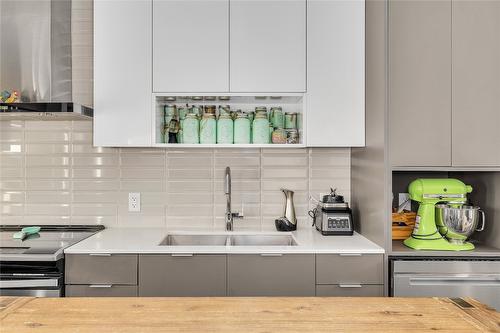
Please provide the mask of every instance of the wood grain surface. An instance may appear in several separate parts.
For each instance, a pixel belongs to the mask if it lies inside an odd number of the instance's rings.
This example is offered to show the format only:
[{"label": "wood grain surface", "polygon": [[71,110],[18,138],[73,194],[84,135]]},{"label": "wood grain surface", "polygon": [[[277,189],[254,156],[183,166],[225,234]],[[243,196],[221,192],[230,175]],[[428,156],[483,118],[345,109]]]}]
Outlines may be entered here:
[{"label": "wood grain surface", "polygon": [[465,299],[472,307],[463,308],[446,298],[272,298],[268,297],[254,298],[52,298],[0,297],[0,333],[46,332],[54,333],[65,332],[128,332],[132,333],[149,332],[288,332],[433,332],[500,332],[500,314],[472,299]]}]

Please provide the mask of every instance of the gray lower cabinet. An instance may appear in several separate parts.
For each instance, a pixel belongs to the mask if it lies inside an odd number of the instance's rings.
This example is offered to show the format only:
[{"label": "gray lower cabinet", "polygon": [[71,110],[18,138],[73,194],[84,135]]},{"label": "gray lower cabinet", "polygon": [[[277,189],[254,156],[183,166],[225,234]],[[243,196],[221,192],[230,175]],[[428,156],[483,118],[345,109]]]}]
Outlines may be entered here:
[{"label": "gray lower cabinet", "polygon": [[92,284],[133,285],[137,285],[137,255],[121,254],[71,254],[65,256],[65,284]]},{"label": "gray lower cabinet", "polygon": [[281,255],[261,254],[244,254],[240,255],[228,255],[228,296],[315,296],[314,254],[285,254]]},{"label": "gray lower cabinet", "polygon": [[384,290],[383,285],[372,285],[350,284],[339,284],[335,285],[316,285],[316,296],[323,297],[333,296],[346,297],[382,297],[384,294]]},{"label": "gray lower cabinet", "polygon": [[65,289],[65,293],[67,297],[133,297],[137,296],[137,286],[119,285],[104,285],[66,285]]},{"label": "gray lower cabinet", "polygon": [[318,254],[316,257],[316,284],[383,284],[383,255],[375,254],[359,254],[353,255],[331,254]]},{"label": "gray lower cabinet", "polygon": [[226,296],[226,255],[182,255],[169,254],[165,255],[139,255],[139,283],[138,296]]}]

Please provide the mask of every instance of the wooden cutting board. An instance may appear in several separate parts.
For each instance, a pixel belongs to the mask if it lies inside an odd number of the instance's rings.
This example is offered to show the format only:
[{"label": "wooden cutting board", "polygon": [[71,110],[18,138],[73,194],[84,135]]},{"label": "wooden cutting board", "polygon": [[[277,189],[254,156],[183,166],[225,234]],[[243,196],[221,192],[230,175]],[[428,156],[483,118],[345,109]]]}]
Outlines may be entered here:
[{"label": "wooden cutting board", "polygon": [[118,332],[136,333],[145,332],[295,332],[307,333],[324,332],[448,332],[452,333],[471,332],[500,332],[500,314],[476,301],[467,299],[460,305],[447,298],[276,298],[265,297],[259,298],[48,298],[0,297],[0,333],[48,332],[52,333],[67,332],[101,332],[105,333]]}]

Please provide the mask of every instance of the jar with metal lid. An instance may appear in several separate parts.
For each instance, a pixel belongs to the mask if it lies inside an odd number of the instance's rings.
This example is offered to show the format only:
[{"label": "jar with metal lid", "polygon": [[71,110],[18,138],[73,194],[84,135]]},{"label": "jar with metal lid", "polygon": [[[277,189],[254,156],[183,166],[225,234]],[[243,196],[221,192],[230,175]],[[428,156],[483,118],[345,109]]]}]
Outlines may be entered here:
[{"label": "jar with metal lid", "polygon": [[297,113],[295,112],[288,112],[290,113],[285,113],[284,117],[285,121],[285,129],[296,129],[297,127]]},{"label": "jar with metal lid", "polygon": [[270,140],[269,121],[266,115],[262,112],[256,112],[255,118],[253,122],[252,131],[252,142],[255,144],[269,144]]},{"label": "jar with metal lid", "polygon": [[197,116],[193,113],[188,113],[182,124],[182,143],[191,144],[198,144],[199,142],[199,121]]},{"label": "jar with metal lid", "polygon": [[230,115],[230,106],[228,105],[219,105],[218,109],[219,111],[219,116],[224,115]]},{"label": "jar with metal lid", "polygon": [[215,118],[216,114],[216,106],[214,105],[205,105],[203,115],[213,115]]},{"label": "jar with metal lid", "polygon": [[266,115],[267,118],[268,116],[267,107],[260,106],[262,107],[256,107],[255,110],[255,116],[257,116],[257,114]]},{"label": "jar with metal lid", "polygon": [[[216,142],[216,119],[215,114],[207,113],[205,113],[202,118],[200,122],[200,143],[203,144],[215,144]],[[214,110],[215,112],[215,108],[214,106]]]},{"label": "jar with metal lid", "polygon": [[274,130],[272,134],[272,143],[275,144],[286,144],[287,142],[287,134],[285,130],[281,128],[278,128]]},{"label": "jar with metal lid", "polygon": [[284,128],[284,115],[281,107],[272,107],[271,110],[270,115],[271,113],[271,121],[272,123],[274,128],[280,128],[280,129]]},{"label": "jar with metal lid", "polygon": [[248,115],[242,112],[238,112],[235,119],[234,124],[234,144],[249,144],[251,141],[251,130],[250,132],[251,124]]},{"label": "jar with metal lid", "polygon": [[190,113],[195,114],[197,117],[201,117],[203,113],[203,109],[202,106],[194,105],[190,108]]},{"label": "jar with metal lid", "polygon": [[189,112],[189,108],[186,106],[182,106],[177,108],[177,112],[179,117],[179,120],[181,120],[185,119],[188,112]]},{"label": "jar with metal lid", "polygon": [[217,122],[217,143],[220,144],[232,144],[233,142],[233,132],[234,126],[233,121],[230,115],[228,114],[221,114],[218,119]]},{"label": "jar with metal lid", "polygon": [[287,138],[287,142],[285,143],[292,144],[298,144],[299,142],[299,133],[297,129],[288,129],[286,130]]},{"label": "jar with metal lid", "polygon": [[177,118],[177,108],[175,104],[168,104],[164,106],[164,112],[163,117],[164,115],[163,130],[162,132],[163,136],[163,143],[168,143],[169,141],[169,127],[172,119]]}]

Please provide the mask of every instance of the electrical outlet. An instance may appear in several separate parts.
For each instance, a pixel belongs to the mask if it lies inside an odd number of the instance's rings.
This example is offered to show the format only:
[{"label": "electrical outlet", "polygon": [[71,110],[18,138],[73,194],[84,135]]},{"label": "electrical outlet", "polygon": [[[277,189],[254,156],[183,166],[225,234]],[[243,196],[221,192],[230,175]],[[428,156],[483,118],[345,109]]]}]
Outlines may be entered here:
[{"label": "electrical outlet", "polygon": [[140,198],[140,193],[129,193],[128,210],[130,212],[140,212],[141,201]]},{"label": "electrical outlet", "polygon": [[402,211],[404,210],[411,211],[411,203],[409,193],[399,193],[398,200],[398,211]]}]

